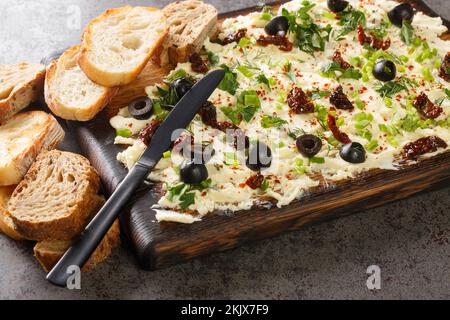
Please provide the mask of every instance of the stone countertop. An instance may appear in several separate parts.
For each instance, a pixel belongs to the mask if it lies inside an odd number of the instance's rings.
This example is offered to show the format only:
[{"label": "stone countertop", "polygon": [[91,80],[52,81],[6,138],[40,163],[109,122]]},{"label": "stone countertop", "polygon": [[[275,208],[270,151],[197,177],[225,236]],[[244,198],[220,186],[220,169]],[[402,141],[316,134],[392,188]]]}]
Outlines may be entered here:
[{"label": "stone countertop", "polygon": [[[139,270],[132,255],[124,248],[117,249],[110,258],[93,272],[83,276],[82,291],[71,291],[53,287],[44,280],[45,275],[32,256],[32,244],[14,242],[0,234],[0,299],[218,299],[389,299],[394,298],[413,299],[450,298],[450,209],[450,187],[430,192],[388,205],[256,243],[229,252],[216,254],[161,271],[147,272]],[[1,0],[0,5],[0,63],[12,63],[24,60],[36,62],[44,55],[53,50],[77,43],[83,26],[106,8],[131,4],[149,4],[149,1],[113,0],[108,1],[72,0]],[[381,267],[381,290],[369,291],[366,285],[366,270],[371,264]],[[257,4],[259,0],[245,0],[235,1],[216,0],[211,2],[223,12]],[[436,11],[450,19],[450,2],[446,0],[426,0]],[[155,7],[161,7],[171,1],[153,1]]]}]

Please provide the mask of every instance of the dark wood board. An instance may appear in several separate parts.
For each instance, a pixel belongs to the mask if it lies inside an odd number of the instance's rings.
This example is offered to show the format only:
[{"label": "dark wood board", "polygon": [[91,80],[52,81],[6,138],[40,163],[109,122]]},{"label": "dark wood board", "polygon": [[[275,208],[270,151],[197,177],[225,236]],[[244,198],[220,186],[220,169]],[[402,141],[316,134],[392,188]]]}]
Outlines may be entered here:
[{"label": "dark wood board", "polygon": [[[367,173],[356,179],[313,191],[299,201],[281,209],[257,209],[236,213],[232,215],[214,214],[208,215],[200,222],[190,225],[171,223],[157,223],[151,206],[158,201],[158,186],[146,183],[137,193],[121,216],[123,230],[142,268],[148,270],[159,269],[190,260],[203,255],[231,249],[252,241],[272,237],[281,233],[298,229],[305,225],[346,215],[392,202],[430,189],[450,184],[450,151],[399,171],[387,171],[377,170]],[[110,195],[128,172],[115,158],[122,148],[114,145],[115,131],[109,126],[108,119],[118,108],[131,101],[131,97],[142,94],[144,87],[157,81],[168,71],[149,66],[137,83],[123,89],[108,109],[103,112],[94,120],[87,123],[68,123],[69,129],[79,142],[82,151],[90,160],[101,176],[105,193]],[[431,15],[436,15],[421,1],[412,1],[417,9]],[[245,10],[226,14],[222,18],[230,17],[250,12],[254,9]]]}]

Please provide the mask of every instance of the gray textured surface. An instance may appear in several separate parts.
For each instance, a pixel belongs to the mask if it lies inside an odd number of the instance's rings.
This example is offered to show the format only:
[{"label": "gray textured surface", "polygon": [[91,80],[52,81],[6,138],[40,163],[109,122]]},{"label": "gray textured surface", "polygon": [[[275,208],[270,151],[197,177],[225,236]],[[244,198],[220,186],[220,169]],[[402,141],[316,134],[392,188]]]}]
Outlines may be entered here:
[{"label": "gray textured surface", "polygon": [[[151,299],[192,298],[256,299],[303,298],[368,298],[450,298],[450,188],[432,192],[386,206],[254,244],[230,252],[217,254],[165,270],[149,273],[139,271],[131,254],[121,247],[111,258],[92,273],[83,277],[83,290],[75,292],[51,287],[44,279],[44,274],[32,256],[32,245],[12,242],[0,234],[0,298],[15,299],[37,298],[48,299],[120,298]],[[68,7],[75,4],[81,7],[82,26],[105,8],[126,4],[151,3],[152,1],[134,1],[116,0],[108,1],[72,0],[68,1],[46,0],[1,0],[0,5],[0,63],[10,63],[22,60],[37,61],[47,52],[76,42],[82,31],[67,28]],[[366,288],[366,267],[376,264],[382,268],[382,290],[374,292]],[[209,1],[218,6],[221,11],[236,9],[255,4],[258,0],[225,1]],[[437,11],[450,18],[450,2],[446,0],[427,0]],[[153,1],[154,6],[161,6],[170,1]]]}]

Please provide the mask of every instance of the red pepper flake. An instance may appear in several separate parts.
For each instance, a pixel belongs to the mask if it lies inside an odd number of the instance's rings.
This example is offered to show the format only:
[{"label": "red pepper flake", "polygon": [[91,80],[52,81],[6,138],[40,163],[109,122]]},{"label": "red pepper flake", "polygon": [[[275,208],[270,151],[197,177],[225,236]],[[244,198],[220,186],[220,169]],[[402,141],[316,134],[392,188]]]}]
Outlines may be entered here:
[{"label": "red pepper flake", "polygon": [[289,41],[289,39],[285,36],[276,35],[274,36],[269,35],[267,36],[261,35],[257,40],[258,45],[267,46],[271,44],[278,46],[280,50],[285,51],[292,51],[293,47],[293,43]]},{"label": "red pepper flake", "polygon": [[287,102],[290,108],[294,113],[299,114],[313,113],[314,111],[314,104],[310,101],[305,93],[301,88],[295,87],[289,92],[289,93],[287,97]]},{"label": "red pepper flake", "polygon": [[389,38],[386,40],[380,39],[373,33],[370,34],[370,36],[367,36],[362,25],[359,25],[357,29],[358,38],[358,42],[362,45],[366,44],[370,46],[375,49],[379,49],[386,50],[391,46],[391,41]]},{"label": "red pepper flake", "polygon": [[428,119],[436,119],[442,114],[443,110],[442,108],[434,104],[427,96],[423,91],[413,102],[414,107],[417,109],[422,116]]},{"label": "red pepper flake", "polygon": [[347,134],[343,132],[341,132],[336,123],[336,119],[333,115],[329,114],[328,113],[327,123],[329,128],[333,135],[338,141],[342,143],[347,144],[351,142],[351,140]]},{"label": "red pepper flake", "polygon": [[431,136],[429,137],[425,137],[417,140],[417,141],[407,144],[404,148],[404,158],[411,160],[415,160],[418,156],[433,152],[435,152],[440,148],[447,148],[447,143],[440,138],[436,136]]}]

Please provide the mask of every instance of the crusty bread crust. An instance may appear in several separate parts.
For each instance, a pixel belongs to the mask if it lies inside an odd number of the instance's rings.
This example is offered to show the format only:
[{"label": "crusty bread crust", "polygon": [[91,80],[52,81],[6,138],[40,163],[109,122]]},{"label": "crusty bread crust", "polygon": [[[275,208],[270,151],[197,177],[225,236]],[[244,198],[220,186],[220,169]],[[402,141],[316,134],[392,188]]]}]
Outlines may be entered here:
[{"label": "crusty bread crust", "polygon": [[16,188],[8,204],[7,209],[16,226],[19,233],[29,239],[38,241],[51,240],[70,240],[81,233],[98,201],[97,195],[100,185],[99,176],[87,159],[77,154],[55,150],[39,155],[36,161],[31,167],[24,179]]},{"label": "crusty bread crust", "polygon": [[[73,244],[73,241],[55,240],[50,240],[37,243],[34,248],[34,254],[36,258],[45,271],[48,272],[52,269],[61,258],[69,247]],[[105,236],[88,261],[82,269],[83,272],[89,272],[97,265],[104,261],[111,254],[112,250],[120,244],[120,227],[119,222],[117,219],[113,225]],[[104,198],[100,198],[100,200],[95,208],[94,213],[105,203]]]},{"label": "crusty bread crust", "polygon": [[[95,83],[108,87],[113,87],[126,85],[135,80],[154,54],[162,45],[167,35],[169,28],[165,21],[159,21],[157,22],[165,24],[165,29],[156,39],[146,54],[145,58],[132,69],[127,72],[114,72],[110,70],[103,69],[91,61],[90,56],[92,53],[92,45],[95,41],[93,28],[94,30],[95,25],[110,17],[123,12],[130,11],[133,7],[127,6],[128,7],[117,8],[108,10],[92,21],[85,30],[82,37],[82,47],[79,56],[78,63],[87,76]],[[158,11],[158,9],[152,8],[142,8],[151,12]]]},{"label": "crusty bread crust", "polygon": [[[81,46],[74,46],[66,51],[58,60],[54,60],[50,65],[47,70],[45,82],[45,100],[47,105],[54,114],[66,120],[81,121],[87,121],[91,120],[106,106],[119,90],[118,87],[109,88],[103,87],[102,93],[98,96],[96,101],[89,106],[77,105],[68,105],[63,103],[60,95],[61,93],[54,87],[57,85],[61,85],[62,80],[58,77],[58,73],[62,73],[66,70],[63,69],[66,59],[72,59],[76,57],[80,50]],[[92,83],[92,87],[98,89],[99,85]],[[86,76],[85,82],[90,82],[91,80]],[[78,71],[81,73],[84,71],[80,70]]]},{"label": "crusty bread crust", "polygon": [[2,232],[9,237],[15,240],[27,240],[22,235],[18,233],[15,226],[13,221],[9,215],[6,210],[7,203],[9,200],[16,186],[11,186],[9,187],[0,187],[0,232]]},{"label": "crusty bread crust", "polygon": [[185,1],[177,1],[170,4],[162,10],[168,18],[168,22],[170,26],[169,33],[164,43],[163,48],[157,55],[154,61],[162,66],[169,64],[175,65],[179,63],[187,62],[190,56],[195,52],[200,51],[207,37],[213,37],[217,31],[218,13],[216,8],[210,4],[206,4],[198,0],[189,0]]},{"label": "crusty bread crust", "polygon": [[[26,63],[23,63],[18,65],[3,66],[3,68],[10,68],[12,72],[16,72],[20,74],[23,70],[27,70],[23,76],[23,79],[17,85],[13,83],[13,88],[9,95],[3,99],[0,99],[0,124],[2,123],[12,116],[28,106],[31,103],[38,100],[43,93],[45,74],[45,66],[41,65],[30,65]],[[29,71],[34,69],[36,70],[33,74]]]},{"label": "crusty bread crust", "polygon": [[[0,167],[0,186],[16,185],[20,182],[40,152],[53,149],[64,139],[64,131],[55,118],[51,115],[41,111],[30,111],[21,113],[14,116],[7,122],[3,128],[9,124],[16,123],[18,127],[29,118],[37,118],[41,116],[42,120],[39,124],[39,128],[36,127],[32,128],[33,132],[21,132],[22,137],[32,136],[33,137],[22,153],[17,155],[4,167]],[[17,143],[13,140],[4,141],[4,145],[0,144],[4,148],[8,149],[8,143],[12,144]],[[7,136],[2,138],[8,139]]]}]

